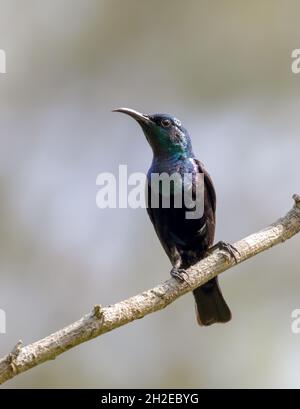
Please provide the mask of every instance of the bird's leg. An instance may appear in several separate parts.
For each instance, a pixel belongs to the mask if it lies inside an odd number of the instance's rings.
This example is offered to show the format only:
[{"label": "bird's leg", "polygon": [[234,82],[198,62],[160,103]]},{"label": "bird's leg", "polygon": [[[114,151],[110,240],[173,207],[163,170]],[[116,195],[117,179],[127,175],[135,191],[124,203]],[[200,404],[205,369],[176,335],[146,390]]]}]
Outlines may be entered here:
[{"label": "bird's leg", "polygon": [[181,268],[182,263],[181,256],[178,250],[175,248],[172,255],[173,266],[170,272],[171,276],[182,283],[183,282],[187,282],[185,283],[189,284],[188,279],[188,274],[185,269]]},{"label": "bird's leg", "polygon": [[208,252],[209,254],[213,252],[216,248],[217,249],[225,251],[230,254],[231,258],[232,256],[237,264],[238,260],[236,256],[236,255],[241,256],[240,252],[231,244],[224,241],[220,241],[213,246],[209,248]]},{"label": "bird's leg", "polygon": [[173,266],[170,273],[172,277],[176,279],[182,283],[183,282],[187,282],[185,283],[189,284],[188,279],[185,277],[188,277],[188,274],[185,269],[178,267]]}]

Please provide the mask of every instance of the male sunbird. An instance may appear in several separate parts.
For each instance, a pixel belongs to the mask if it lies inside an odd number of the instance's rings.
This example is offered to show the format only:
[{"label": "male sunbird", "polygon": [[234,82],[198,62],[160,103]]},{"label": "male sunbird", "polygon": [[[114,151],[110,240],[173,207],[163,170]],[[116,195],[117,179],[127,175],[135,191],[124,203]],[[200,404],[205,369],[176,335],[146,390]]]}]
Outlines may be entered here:
[{"label": "male sunbird", "polygon": [[[147,210],[157,235],[172,265],[171,275],[180,280],[185,280],[186,269],[206,256],[209,249],[213,245],[215,230],[216,194],[211,177],[202,164],[194,155],[190,138],[188,132],[177,118],[167,114],[146,115],[129,108],[121,108],[113,110],[128,115],[135,119],[141,127],[153,152],[153,160],[147,175]],[[199,218],[186,218],[187,213],[190,209],[183,203],[181,207],[175,206],[174,200],[170,200],[170,207],[162,207],[162,197],[159,198],[159,205],[153,206],[151,198],[157,193],[151,184],[151,175],[164,173],[171,175],[176,172],[181,175],[192,174],[191,180],[193,193],[196,185],[195,178],[198,174],[203,174],[204,186],[204,195],[196,200],[204,200],[203,211]],[[200,325],[208,326],[214,323],[225,323],[231,319],[231,313],[223,297],[216,277],[194,290],[197,320]],[[230,245],[220,241],[227,249],[231,253]],[[170,196],[175,194],[174,189],[169,191]],[[158,196],[163,194],[158,190]]]}]

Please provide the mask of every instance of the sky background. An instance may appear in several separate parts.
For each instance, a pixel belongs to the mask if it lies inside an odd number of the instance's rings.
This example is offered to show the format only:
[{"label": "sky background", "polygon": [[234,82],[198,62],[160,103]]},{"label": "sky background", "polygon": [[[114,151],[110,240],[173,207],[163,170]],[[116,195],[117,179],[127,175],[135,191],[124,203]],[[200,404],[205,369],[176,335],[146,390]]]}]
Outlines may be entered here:
[{"label": "sky background", "polygon": [[[300,48],[299,1],[238,1],[154,0],[150,2],[134,0],[0,0],[0,48],[7,52],[7,74],[0,74],[0,225],[0,306],[7,314],[7,334],[0,334],[0,356],[8,353],[19,339],[30,343],[80,318],[96,304],[112,304],[153,286],[169,277],[170,266],[144,209],[99,209],[96,205],[96,177],[101,172],[117,172],[119,164],[127,164],[130,172],[147,172],[151,162],[151,150],[135,122],[110,110],[124,105],[146,113],[169,112],[179,118],[191,134],[195,155],[204,162],[214,181],[218,198],[216,240],[235,241],[271,223],[291,207],[293,193],[299,193],[299,124],[300,76],[291,72],[291,50]],[[300,307],[299,236],[224,273],[220,278],[223,293],[233,313],[230,324],[201,328],[196,325],[192,295],[187,295],[167,308],[85,344],[6,383],[3,388],[82,387],[180,387],[184,388],[300,387],[300,336],[291,332],[291,312]]]}]

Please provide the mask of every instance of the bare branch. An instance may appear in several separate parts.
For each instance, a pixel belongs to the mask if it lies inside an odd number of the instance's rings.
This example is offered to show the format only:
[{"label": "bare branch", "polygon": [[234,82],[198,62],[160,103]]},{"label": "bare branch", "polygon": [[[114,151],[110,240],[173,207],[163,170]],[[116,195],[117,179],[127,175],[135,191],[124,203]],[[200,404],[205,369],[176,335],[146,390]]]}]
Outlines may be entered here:
[{"label": "bare branch", "polygon": [[[48,360],[54,359],[65,351],[137,319],[164,308],[181,296],[208,281],[219,274],[235,265],[235,260],[228,254],[220,250],[215,250],[213,253],[187,270],[189,284],[185,283],[180,284],[173,277],[153,288],[116,304],[103,307],[99,305],[94,306],[92,312],[66,327],[44,338],[24,347],[20,340],[10,353],[0,360],[0,384]],[[295,205],[287,214],[266,228],[235,243],[234,246],[240,254],[236,262],[240,263],[292,237],[300,231],[300,196],[294,194]]]}]

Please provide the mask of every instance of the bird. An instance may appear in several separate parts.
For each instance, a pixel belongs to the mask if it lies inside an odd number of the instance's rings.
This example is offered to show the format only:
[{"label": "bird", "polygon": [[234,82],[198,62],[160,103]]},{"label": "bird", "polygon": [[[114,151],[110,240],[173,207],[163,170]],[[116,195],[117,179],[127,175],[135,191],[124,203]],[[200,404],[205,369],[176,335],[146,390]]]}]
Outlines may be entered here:
[{"label": "bird", "polygon": [[[202,162],[195,157],[190,136],[188,132],[183,126],[180,120],[169,114],[144,114],[130,108],[117,108],[112,111],[129,115],[140,125],[153,152],[152,164],[147,174],[146,190],[147,204],[147,211],[156,233],[172,265],[171,276],[181,281],[186,281],[187,269],[205,257],[213,245],[215,233],[216,217],[216,193],[212,179]],[[201,286],[193,290],[197,322],[202,326],[209,326],[215,323],[225,323],[231,320],[231,312],[221,292],[217,276]],[[196,193],[196,177],[202,175],[204,196],[203,211],[198,218],[187,218],[187,212],[191,210],[184,202],[181,207],[175,205],[176,188],[170,189],[169,194],[169,206],[163,206],[163,192],[159,189],[153,187],[152,176],[165,174],[169,176],[175,173],[182,177],[182,189],[186,187],[192,191],[192,196],[198,200]],[[234,256],[232,245],[222,241],[216,245],[228,251]],[[183,176],[187,174],[192,176],[187,182]],[[159,201],[154,202],[153,198]]]}]

